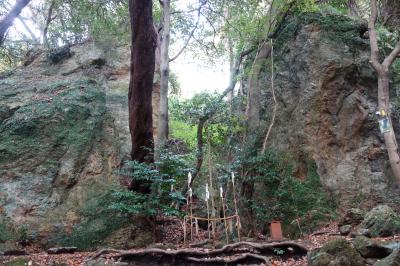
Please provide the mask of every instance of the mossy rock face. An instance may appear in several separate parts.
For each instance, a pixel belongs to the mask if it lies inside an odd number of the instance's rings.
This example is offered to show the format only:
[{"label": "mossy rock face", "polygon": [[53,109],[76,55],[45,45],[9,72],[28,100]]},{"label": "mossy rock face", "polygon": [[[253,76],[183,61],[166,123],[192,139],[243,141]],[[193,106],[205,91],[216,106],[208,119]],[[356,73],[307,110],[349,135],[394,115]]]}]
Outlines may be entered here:
[{"label": "mossy rock face", "polygon": [[[130,49],[104,49],[93,43],[88,43],[70,47],[70,53],[66,50],[61,52],[58,62],[50,63],[44,51],[40,51],[32,57],[30,62],[5,75],[0,75],[0,246],[0,250],[11,248],[10,243],[27,242],[46,248],[58,246],[76,246],[81,250],[90,250],[103,246],[122,248],[122,243],[146,245],[150,240],[148,231],[135,230],[133,239],[129,234],[124,234],[124,228],[128,228],[136,222],[110,209],[113,202],[112,191],[120,188],[119,176],[115,175],[115,170],[121,162],[130,152],[130,142],[127,99],[129,79],[129,58],[125,54]],[[122,85],[117,89],[110,85],[109,75],[115,75],[112,80]],[[108,242],[113,235],[117,235],[116,240]]]},{"label": "mossy rock face", "polygon": [[276,39],[275,45],[279,49],[286,46],[302,27],[306,25],[314,25],[319,28],[326,39],[334,43],[339,44],[337,43],[348,45],[354,51],[358,48],[364,49],[369,46],[367,40],[362,38],[363,33],[367,32],[367,26],[364,21],[352,19],[346,16],[330,14],[312,13],[302,13],[289,18],[282,27]]},{"label": "mossy rock face", "polygon": [[370,236],[373,237],[381,237],[392,236],[400,232],[400,219],[399,214],[395,213],[393,209],[386,205],[379,205],[366,214],[364,219],[359,228],[367,229]]},{"label": "mossy rock face", "polygon": [[363,266],[364,264],[363,259],[350,243],[343,239],[338,239],[330,241],[321,248],[313,251],[309,253],[308,258],[308,265],[311,266],[347,266]]}]

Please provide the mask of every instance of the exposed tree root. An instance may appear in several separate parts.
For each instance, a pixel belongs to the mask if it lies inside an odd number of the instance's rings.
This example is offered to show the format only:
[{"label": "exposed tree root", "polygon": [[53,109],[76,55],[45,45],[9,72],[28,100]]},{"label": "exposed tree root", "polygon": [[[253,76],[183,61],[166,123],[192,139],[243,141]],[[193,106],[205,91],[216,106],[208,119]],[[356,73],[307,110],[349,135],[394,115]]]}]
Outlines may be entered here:
[{"label": "exposed tree root", "polygon": [[154,258],[167,257],[176,260],[201,263],[234,263],[239,261],[252,260],[260,261],[268,264],[268,260],[267,256],[279,255],[290,256],[304,255],[307,253],[307,249],[303,246],[297,243],[289,241],[284,242],[262,243],[242,242],[226,245],[219,249],[210,250],[206,249],[190,249],[190,248],[174,250],[166,250],[154,248],[127,251],[111,249],[105,249],[101,250],[91,257],[89,260],[93,260],[107,254],[112,254],[108,257],[118,260],[127,261],[137,258],[149,257],[149,259]]},{"label": "exposed tree root", "polygon": [[187,257],[185,258],[186,260],[200,263],[221,263],[225,264],[232,263],[237,263],[244,260],[249,259],[255,259],[265,263],[268,265],[272,265],[271,264],[268,258],[264,256],[259,255],[250,253],[245,253],[238,256],[227,258],[220,257],[212,258],[205,258]]}]

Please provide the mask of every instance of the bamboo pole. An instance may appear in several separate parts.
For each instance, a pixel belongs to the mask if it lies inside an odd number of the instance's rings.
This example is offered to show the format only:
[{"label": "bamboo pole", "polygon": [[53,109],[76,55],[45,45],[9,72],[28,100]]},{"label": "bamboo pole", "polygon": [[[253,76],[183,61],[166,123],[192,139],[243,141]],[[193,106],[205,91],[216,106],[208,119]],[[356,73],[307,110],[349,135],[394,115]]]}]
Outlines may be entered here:
[{"label": "bamboo pole", "polygon": [[[235,181],[235,176],[233,172],[232,173],[232,181],[233,193],[234,201],[235,213],[238,217],[239,216],[238,211],[236,196]],[[238,219],[237,222],[237,227],[238,239],[240,243],[240,219]]]},{"label": "bamboo pole", "polygon": [[198,220],[199,219],[195,218],[195,225],[196,237],[199,237],[199,231]]},{"label": "bamboo pole", "polygon": [[[207,136],[208,152],[208,156],[209,172],[209,176],[210,192],[214,191],[213,185],[212,170],[212,166],[211,149],[210,136],[208,130],[207,132]],[[211,193],[211,217],[214,218],[216,217],[215,210],[215,208],[214,195]],[[212,234],[214,239],[216,239],[215,229],[216,227],[216,223],[213,221],[211,222],[212,226]]]},{"label": "bamboo pole", "polygon": [[[228,216],[224,218],[211,218],[208,220],[213,221],[220,221],[232,219],[239,217],[236,215],[231,215],[233,216]],[[203,221],[207,221],[207,218],[193,216],[192,218],[195,219],[201,220]],[[190,218],[190,216],[187,216],[187,218]]]},{"label": "bamboo pole", "polygon": [[210,226],[210,220],[209,203],[209,196],[210,196],[209,194],[208,183],[206,183],[206,195],[205,200],[206,198],[207,212],[207,224],[208,238],[211,239]]},{"label": "bamboo pole", "polygon": [[223,190],[221,186],[220,188],[221,204],[222,204],[223,212],[224,225],[225,229],[226,242],[227,244],[229,243],[227,227],[226,216],[225,206],[224,203]]},{"label": "bamboo pole", "polygon": [[185,242],[187,241],[186,238],[187,229],[186,228],[186,221],[187,217],[185,215],[184,220],[183,226],[184,234],[184,245],[185,247],[187,243]]},{"label": "bamboo pole", "polygon": [[192,190],[190,187],[189,191],[189,195],[190,203],[189,201],[190,211],[190,227],[191,237],[191,241],[193,241],[193,220],[192,216],[193,217],[192,198]]}]

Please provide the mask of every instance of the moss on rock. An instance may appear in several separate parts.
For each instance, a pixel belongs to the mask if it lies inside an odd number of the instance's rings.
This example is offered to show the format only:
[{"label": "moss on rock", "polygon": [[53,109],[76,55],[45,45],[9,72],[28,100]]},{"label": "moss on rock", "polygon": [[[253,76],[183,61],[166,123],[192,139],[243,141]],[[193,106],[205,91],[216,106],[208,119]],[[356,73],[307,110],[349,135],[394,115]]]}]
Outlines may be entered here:
[{"label": "moss on rock", "polygon": [[319,249],[315,250],[310,253],[308,257],[310,266],[340,266],[363,266],[364,264],[363,260],[359,253],[354,249],[350,243],[343,239],[339,238],[329,242]]},{"label": "moss on rock", "polygon": [[379,205],[366,214],[364,219],[360,227],[368,230],[370,237],[382,237],[391,236],[400,233],[400,219],[399,215],[395,213],[393,209],[386,205]]},{"label": "moss on rock", "polygon": [[275,43],[277,48],[281,50],[289,44],[291,39],[296,37],[298,31],[306,25],[315,25],[322,30],[321,32],[326,39],[336,43],[340,43],[350,45],[350,49],[355,50],[361,48],[368,48],[368,41],[362,38],[362,34],[367,31],[367,26],[365,22],[353,19],[346,16],[331,14],[325,14],[308,12],[296,15],[290,18],[285,22],[276,39]]}]

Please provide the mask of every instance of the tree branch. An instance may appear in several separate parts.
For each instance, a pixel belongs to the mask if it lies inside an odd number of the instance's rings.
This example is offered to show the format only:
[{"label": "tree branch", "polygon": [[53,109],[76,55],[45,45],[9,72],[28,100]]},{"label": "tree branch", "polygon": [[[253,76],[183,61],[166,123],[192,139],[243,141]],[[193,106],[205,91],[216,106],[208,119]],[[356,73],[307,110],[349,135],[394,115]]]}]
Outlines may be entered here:
[{"label": "tree branch", "polygon": [[30,0],[17,0],[16,4],[14,6],[10,11],[0,22],[0,47],[3,43],[5,38],[5,36],[9,28],[13,23],[15,18],[19,15],[24,7],[29,4]]},{"label": "tree branch", "polygon": [[376,71],[381,72],[382,70],[382,66],[379,61],[379,50],[377,38],[377,34],[375,29],[375,25],[377,20],[377,1],[375,0],[371,0],[371,14],[368,25],[369,35],[370,39],[371,53],[370,61],[371,65],[375,68]]},{"label": "tree branch", "polygon": [[400,52],[400,41],[399,41],[394,49],[390,54],[384,61],[382,65],[383,65],[384,68],[388,69],[397,57],[399,56]]},{"label": "tree branch", "polygon": [[200,5],[197,9],[198,13],[197,16],[197,20],[195,25],[192,29],[182,48],[181,48],[177,54],[170,59],[169,58],[169,62],[171,62],[175,60],[181,55],[188,45],[190,41],[194,34],[194,33],[198,27],[200,20],[201,11],[202,7],[206,4],[206,1],[201,1]]},{"label": "tree branch", "polygon": [[[197,131],[197,153],[196,166],[195,170],[192,175],[191,183],[189,183],[190,187],[193,181],[200,171],[203,161],[203,129],[205,124],[215,113],[218,109],[217,105],[213,105],[215,106],[204,114],[199,119]],[[243,51],[239,56],[236,62],[230,77],[230,82],[227,88],[225,89],[217,100],[219,104],[230,92],[234,90],[237,82],[237,77],[239,73],[240,69],[240,65],[241,65],[244,58],[246,56],[254,50],[254,48],[250,48],[250,49]]]}]

